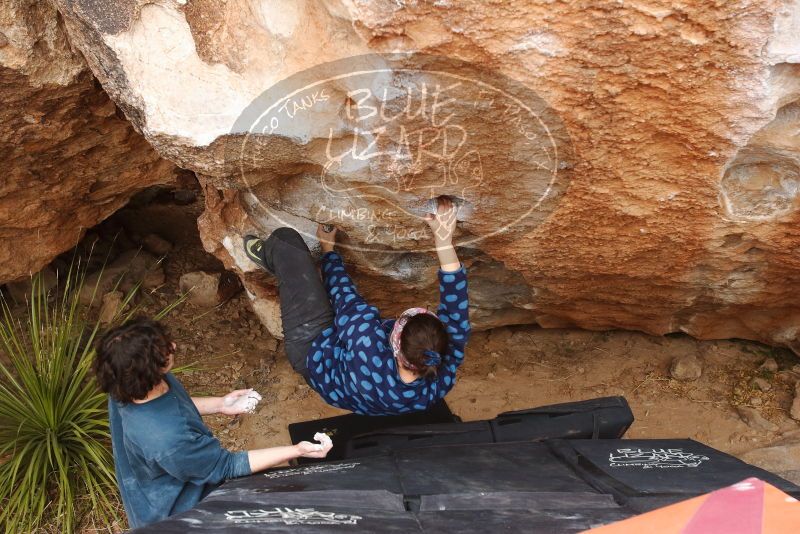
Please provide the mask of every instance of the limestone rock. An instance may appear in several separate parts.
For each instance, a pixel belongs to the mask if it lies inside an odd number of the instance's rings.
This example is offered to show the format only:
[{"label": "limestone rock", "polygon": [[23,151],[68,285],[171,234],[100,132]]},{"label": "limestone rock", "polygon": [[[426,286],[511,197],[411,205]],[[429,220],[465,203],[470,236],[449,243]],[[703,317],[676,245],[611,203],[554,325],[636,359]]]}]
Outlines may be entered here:
[{"label": "limestone rock", "polygon": [[197,199],[197,194],[195,191],[186,189],[177,189],[173,194],[173,199],[176,204],[181,205],[188,205],[194,203]]},{"label": "limestone rock", "polygon": [[774,432],[778,430],[778,426],[774,423],[763,417],[757,409],[745,406],[737,406],[736,410],[742,421],[755,430],[765,432]]},{"label": "limestone rock", "polygon": [[[470,276],[475,327],[535,322],[545,327],[626,328],[657,334],[681,331],[700,338],[748,338],[799,349],[800,308],[795,297],[800,287],[800,161],[797,132],[800,121],[800,44],[796,37],[798,1],[746,0],[742,3],[689,1],[680,5],[636,1],[556,2],[410,2],[335,0],[323,3],[249,0],[126,2],[110,13],[102,2],[56,1],[71,39],[113,100],[162,155],[197,173],[206,190],[206,212],[200,223],[204,246],[241,275],[256,303],[271,281],[253,276],[255,269],[239,251],[242,234],[292,224],[312,239],[315,222],[333,222],[344,230],[345,255],[361,291],[387,315],[436,299],[435,260],[419,213],[429,198],[441,193],[460,198],[458,243]],[[407,130],[392,121],[405,95],[420,89],[409,101],[420,105],[423,86],[432,92],[459,73],[465,74],[450,100],[439,95],[440,113],[406,113]],[[309,71],[312,66],[367,54],[376,74],[369,81],[334,76],[353,59]],[[257,98],[272,86],[271,96],[291,85],[308,91],[276,101],[270,115],[260,115]],[[514,79],[500,98],[489,99],[472,80],[479,70],[487,84]],[[413,52],[392,63],[389,52]],[[450,57],[448,66],[427,58]]]},{"label": "limestone rock", "polygon": [[[6,285],[10,297],[17,303],[27,302],[31,296],[33,281],[33,277],[27,277],[17,282],[13,282]],[[56,286],[58,282],[58,274],[54,268],[47,266],[38,273],[41,278],[41,290],[48,291]]]},{"label": "limestone rock", "polygon": [[689,381],[698,379],[702,373],[702,366],[700,361],[695,354],[689,353],[675,357],[671,364],[670,371],[670,375],[677,380]]},{"label": "limestone rock", "polygon": [[277,351],[278,347],[278,341],[275,337],[269,336],[264,336],[261,345],[269,352],[273,352]]},{"label": "limestone rock", "polygon": [[172,244],[160,236],[152,233],[145,236],[142,240],[142,245],[151,253],[159,257],[164,256],[172,250]]},{"label": "limestone rock", "polygon": [[785,436],[768,446],[752,450],[743,454],[740,459],[774,473],[796,484],[800,484],[800,432],[794,432]]},{"label": "limestone rock", "polygon": [[768,373],[776,373],[779,368],[777,361],[773,357],[768,357],[762,363],[759,367],[759,369],[767,372]]},{"label": "limestone rock", "polygon": [[139,284],[145,289],[151,289],[161,286],[165,281],[165,276],[159,260],[145,251],[131,250],[123,253],[114,261],[100,270],[87,276],[80,294],[80,301],[84,304],[100,305],[102,296],[112,291],[119,290],[125,292],[129,291]]},{"label": "limestone rock", "polygon": [[794,420],[800,421],[800,380],[795,385],[795,390],[793,399],[792,404],[790,408],[790,415]]},{"label": "limestone rock", "polygon": [[217,291],[220,277],[220,273],[209,273],[198,271],[184,274],[180,277],[179,286],[181,293],[188,294],[187,301],[195,305],[202,307],[215,307],[219,302]]},{"label": "limestone rock", "polygon": [[100,309],[98,319],[101,324],[110,324],[121,310],[124,297],[124,293],[120,291],[112,291],[103,295]]},{"label": "limestone rock", "polygon": [[767,380],[760,377],[756,377],[752,379],[751,384],[752,387],[759,390],[763,392],[768,392],[772,388],[772,384]]},{"label": "limestone rock", "polygon": [[280,301],[278,297],[277,289],[271,286],[252,283],[250,285],[254,292],[247,290],[247,295],[251,302],[254,312],[273,338],[278,339],[284,339],[280,309]]},{"label": "limestone rock", "polygon": [[234,295],[241,289],[241,285],[233,273],[221,272],[210,273],[201,271],[197,271],[183,274],[180,278],[179,283],[180,292],[188,294],[187,301],[199,307],[211,308],[227,300]]},{"label": "limestone rock", "polygon": [[134,192],[150,184],[172,181],[174,165],[162,159],[122,116],[91,74],[79,52],[70,47],[62,24],[52,3],[33,0],[11,0],[0,5],[0,88],[3,104],[0,110],[0,157],[3,162],[3,177],[0,181],[0,283],[17,280],[38,271],[56,255],[74,246],[83,232],[122,207]]}]

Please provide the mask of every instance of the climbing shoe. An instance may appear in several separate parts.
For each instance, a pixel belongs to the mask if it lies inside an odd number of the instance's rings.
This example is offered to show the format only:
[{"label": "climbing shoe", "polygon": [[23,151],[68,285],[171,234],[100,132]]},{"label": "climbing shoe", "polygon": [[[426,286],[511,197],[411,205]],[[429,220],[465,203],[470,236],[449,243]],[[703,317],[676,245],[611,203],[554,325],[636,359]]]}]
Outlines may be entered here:
[{"label": "climbing shoe", "polygon": [[246,235],[243,239],[244,249],[248,258],[270,274],[273,274],[271,270],[267,267],[263,257],[264,245],[264,240],[252,235]]}]

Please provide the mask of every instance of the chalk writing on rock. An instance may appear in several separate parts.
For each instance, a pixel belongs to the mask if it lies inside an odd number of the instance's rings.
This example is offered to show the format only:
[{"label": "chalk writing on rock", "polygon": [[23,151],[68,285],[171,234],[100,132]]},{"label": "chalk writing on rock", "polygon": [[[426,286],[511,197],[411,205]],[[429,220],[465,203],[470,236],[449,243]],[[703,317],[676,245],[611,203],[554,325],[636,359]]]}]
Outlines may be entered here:
[{"label": "chalk writing on rock", "polygon": [[[259,216],[283,226],[293,226],[287,212],[350,231],[370,224],[369,235],[340,245],[345,248],[401,254],[434,250],[426,232],[407,232],[430,212],[430,202],[445,195],[456,204],[456,217],[462,228],[455,235],[456,246],[465,246],[490,237],[515,232],[525,236],[552,213],[566,189],[575,159],[567,129],[556,111],[530,87],[489,68],[451,57],[403,53],[347,57],[299,71],[267,88],[249,104],[235,122],[223,157],[239,166],[240,179],[252,196]],[[288,174],[280,170],[289,166],[294,170]]]}]

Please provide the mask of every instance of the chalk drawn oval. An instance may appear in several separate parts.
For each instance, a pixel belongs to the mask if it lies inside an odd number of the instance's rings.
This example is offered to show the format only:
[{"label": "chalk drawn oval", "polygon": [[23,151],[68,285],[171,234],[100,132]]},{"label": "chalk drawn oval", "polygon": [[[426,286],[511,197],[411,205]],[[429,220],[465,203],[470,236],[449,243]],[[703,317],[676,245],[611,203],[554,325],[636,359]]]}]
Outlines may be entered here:
[{"label": "chalk drawn oval", "polygon": [[523,236],[550,215],[566,188],[573,157],[568,135],[557,114],[533,90],[519,82],[462,60],[421,54],[360,55],[322,64],[295,74],[264,91],[238,118],[231,132],[237,140],[225,155],[237,161],[241,179],[261,217],[271,220],[266,226],[295,226],[298,218],[334,224],[356,238],[340,245],[360,250],[403,253],[434,250],[429,231],[421,218],[433,209],[434,197],[450,196],[458,206],[456,246],[470,246],[483,239]]}]

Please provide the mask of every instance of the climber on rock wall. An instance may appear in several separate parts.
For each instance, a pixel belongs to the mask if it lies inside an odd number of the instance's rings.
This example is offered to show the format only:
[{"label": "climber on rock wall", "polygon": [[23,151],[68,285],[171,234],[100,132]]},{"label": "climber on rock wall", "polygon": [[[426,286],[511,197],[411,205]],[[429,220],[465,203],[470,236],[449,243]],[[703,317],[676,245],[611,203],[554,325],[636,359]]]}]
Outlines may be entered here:
[{"label": "climber on rock wall", "polygon": [[433,232],[440,268],[438,273],[440,301],[436,314],[421,307],[408,309],[396,320],[382,320],[378,309],[368,304],[358,293],[343,264],[341,256],[334,251],[336,228],[328,231],[320,224],[317,233],[323,252],[321,263],[322,281],[305,242],[295,230],[285,227],[277,229],[265,241],[251,235],[244,238],[244,247],[249,258],[270,273],[277,276],[286,353],[294,369],[331,405],[365,415],[394,415],[426,410],[441,401],[454,385],[458,366],[463,362],[465,346],[471,330],[468,316],[467,273],[458,258],[452,243],[457,209],[449,199],[443,197],[438,200],[435,212],[424,217]]}]

